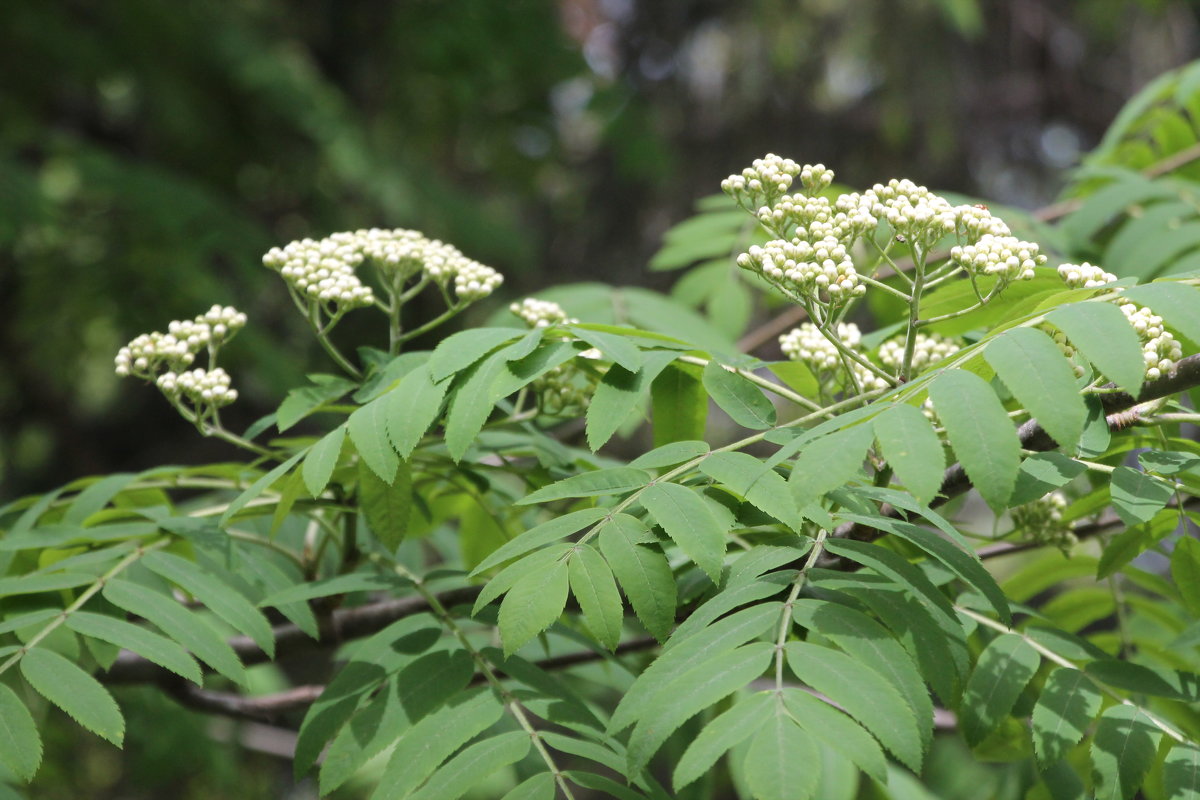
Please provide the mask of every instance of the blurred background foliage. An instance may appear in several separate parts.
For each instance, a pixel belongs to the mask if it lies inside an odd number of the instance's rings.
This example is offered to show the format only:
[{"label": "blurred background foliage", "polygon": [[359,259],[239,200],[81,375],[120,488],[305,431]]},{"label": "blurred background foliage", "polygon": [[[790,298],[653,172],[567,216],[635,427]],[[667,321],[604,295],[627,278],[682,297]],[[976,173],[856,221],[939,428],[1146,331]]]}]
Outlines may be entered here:
[{"label": "blurred background foliage", "polygon": [[[839,182],[857,188],[891,176],[1031,209],[1057,200],[1072,168],[1093,150],[1068,194],[1097,191],[1196,143],[1195,127],[1182,133],[1145,108],[1129,115],[1123,135],[1104,137],[1124,101],[1165,71],[1197,57],[1200,11],[1186,0],[1018,0],[992,4],[971,0],[671,0],[415,0],[403,3],[334,0],[10,1],[0,11],[0,500],[84,475],[230,457],[226,445],[202,441],[155,393],[112,375],[112,356],[129,338],[220,303],[238,305],[252,322],[224,358],[243,397],[226,417],[236,429],[273,409],[306,371],[329,369],[260,257],[271,245],[359,226],[412,227],[448,241],[507,275],[507,298],[575,280],[667,288],[674,276],[645,271],[664,234],[729,174],[768,150],[837,168]],[[51,740],[51,763],[74,765],[43,775],[35,789],[44,797],[154,797],[165,784],[178,796],[308,797],[312,787],[291,787],[285,767],[262,773],[272,744],[195,746],[213,725],[148,692],[132,730],[153,731],[118,760],[97,741]],[[977,797],[981,780],[1005,797],[1003,772],[964,781],[948,773],[936,797]],[[1122,235],[1105,217],[1093,228],[1076,221],[1074,235],[1104,257]],[[1194,70],[1161,81],[1147,102],[1200,96]],[[1159,190],[1160,226],[1199,204]],[[195,757],[158,778],[170,742]],[[339,331],[348,341],[367,333],[349,319]],[[248,736],[225,727],[217,740]]]}]

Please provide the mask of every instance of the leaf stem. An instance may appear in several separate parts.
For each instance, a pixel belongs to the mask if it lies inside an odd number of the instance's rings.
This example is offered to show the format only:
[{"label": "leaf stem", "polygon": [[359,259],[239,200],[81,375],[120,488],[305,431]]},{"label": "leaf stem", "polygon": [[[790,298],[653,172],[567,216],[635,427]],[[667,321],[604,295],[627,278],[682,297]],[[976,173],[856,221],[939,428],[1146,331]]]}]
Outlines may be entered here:
[{"label": "leaf stem", "polygon": [[784,648],[793,620],[793,607],[806,581],[810,571],[824,551],[824,544],[828,534],[826,530],[820,529],[806,560],[793,582],[791,589],[783,607],[776,639],[775,660],[776,691],[781,692],[783,688]]}]

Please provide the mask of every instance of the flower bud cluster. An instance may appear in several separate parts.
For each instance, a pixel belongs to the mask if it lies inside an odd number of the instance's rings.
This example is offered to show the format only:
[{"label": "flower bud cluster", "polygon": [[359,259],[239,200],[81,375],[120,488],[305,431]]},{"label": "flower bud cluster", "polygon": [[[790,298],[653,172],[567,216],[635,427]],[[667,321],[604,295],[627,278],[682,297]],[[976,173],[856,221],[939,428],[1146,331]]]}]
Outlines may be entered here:
[{"label": "flower bud cluster", "polygon": [[592,381],[572,365],[568,363],[553,368],[533,382],[532,387],[537,395],[541,412],[551,416],[577,415],[586,410],[592,388]]},{"label": "flower bud cluster", "polygon": [[1142,341],[1143,355],[1146,367],[1146,379],[1155,380],[1170,372],[1183,355],[1181,343],[1164,327],[1162,317],[1152,313],[1150,309],[1127,302],[1119,306]]},{"label": "flower bud cluster", "polygon": [[995,276],[1005,284],[1015,280],[1028,280],[1034,277],[1034,269],[1047,261],[1046,256],[1040,254],[1037,244],[1019,240],[1011,236],[999,236],[984,233],[976,243],[953,247],[951,251],[951,260],[976,277]]},{"label": "flower bud cluster", "polygon": [[[843,359],[837,347],[812,323],[805,323],[780,336],[781,349],[790,360],[801,361],[818,374],[830,374],[843,367]],[[888,388],[887,382],[857,362],[850,361],[849,366],[859,387],[864,391]],[[861,353],[861,332],[857,325],[850,323],[839,323],[837,327],[839,340],[849,349]]]},{"label": "flower bud cluster", "polygon": [[1083,364],[1076,358],[1077,350],[1070,342],[1066,334],[1056,328],[1051,328],[1048,326],[1042,326],[1042,330],[1052,337],[1057,346],[1062,353],[1071,363],[1072,368],[1077,378],[1081,377],[1085,374],[1086,370]]},{"label": "flower bud cluster", "polygon": [[[825,372],[837,370],[842,364],[841,356],[835,345],[827,339],[813,323],[804,323],[779,337],[782,352],[791,360],[804,362],[815,372]],[[854,349],[861,345],[861,333],[857,325],[850,323],[838,323],[838,336],[847,347]]]},{"label": "flower bud cluster", "polygon": [[1063,521],[1063,512],[1069,503],[1061,492],[1055,491],[1040,499],[1015,508],[1010,512],[1014,529],[1021,533],[1028,541],[1056,546],[1066,552],[1079,541],[1071,529],[1071,523]]},{"label": "flower bud cluster", "polygon": [[334,307],[337,313],[371,305],[374,301],[373,290],[360,281],[355,271],[364,258],[362,237],[344,231],[319,240],[307,238],[292,242],[281,248],[272,248],[263,257],[263,264],[279,273],[292,289],[303,298],[311,298]]},{"label": "flower bud cluster", "polygon": [[168,333],[153,332],[139,335],[120,350],[114,360],[116,375],[123,377],[131,375],[149,379],[164,365],[171,370],[179,370],[193,363],[197,354],[208,348],[215,349],[233,337],[246,323],[246,315],[229,306],[214,305],[209,311],[190,320],[169,322]]},{"label": "flower bud cluster", "polygon": [[168,396],[184,396],[196,407],[209,406],[218,408],[234,402],[238,395],[237,391],[231,388],[230,376],[220,367],[209,370],[197,369],[180,373],[169,371],[159,376],[155,385]]},{"label": "flower bud cluster", "polygon": [[533,298],[526,298],[519,303],[510,304],[510,311],[524,321],[532,328],[541,328],[578,323],[578,320],[570,318],[558,303]]},{"label": "flower bud cluster", "polygon": [[1085,262],[1081,264],[1062,264],[1057,269],[1059,276],[1070,288],[1092,288],[1104,285],[1117,280],[1117,276],[1089,263]]},{"label": "flower bud cluster", "polygon": [[750,209],[756,209],[763,205],[770,205],[774,200],[788,191],[795,177],[801,174],[803,168],[794,161],[774,154],[769,154],[762,158],[754,160],[751,166],[743,170],[741,174],[730,176],[721,182],[722,191],[731,196],[741,205]]},{"label": "flower bud cluster", "polygon": [[984,205],[960,205],[954,207],[957,232],[969,243],[975,243],[984,235],[991,235],[995,237],[1011,236],[1011,231],[1005,222],[998,217],[993,215]]},{"label": "flower bud cluster", "polygon": [[957,223],[956,209],[947,201],[926,188],[907,179],[892,179],[886,184],[876,184],[863,194],[863,200],[868,206],[872,215],[881,220],[886,220],[893,231],[909,240],[914,240],[930,245],[946,234],[954,231]]},{"label": "flower bud cluster", "polygon": [[763,225],[780,236],[790,236],[813,243],[831,237],[838,240],[848,247],[860,236],[878,226],[878,222],[860,201],[853,200],[859,195],[841,195],[833,205],[826,197],[793,194],[783,196],[772,206],[762,206],[755,215]]},{"label": "flower bud cluster", "polygon": [[777,286],[787,294],[820,301],[822,292],[828,296],[830,305],[842,304],[853,297],[865,293],[866,287],[860,283],[858,274],[844,244],[833,236],[826,236],[813,244],[798,237],[788,241],[780,239],[771,241],[763,246],[754,246],[737,258],[738,267],[762,274],[764,279]]},{"label": "flower bud cluster", "polygon": [[460,301],[471,302],[491,294],[502,282],[502,276],[493,269],[468,258],[452,245],[428,238],[419,232],[405,229],[365,229],[352,232],[339,232],[320,240],[304,239],[271,249],[263,258],[264,265],[279,272],[288,284],[303,298],[311,298],[333,307],[333,313],[339,314],[352,309],[371,305],[375,299],[371,288],[362,282],[356,273],[358,266],[368,259],[394,283],[401,284],[410,277],[420,273],[444,287],[453,282],[456,296]]},{"label": "flower bud cluster", "polygon": [[[916,333],[910,371],[914,374],[943,360],[961,349],[960,344],[952,339],[936,334]],[[903,364],[905,348],[905,337],[901,335],[885,342],[880,346],[879,359],[884,365],[898,372]]]}]

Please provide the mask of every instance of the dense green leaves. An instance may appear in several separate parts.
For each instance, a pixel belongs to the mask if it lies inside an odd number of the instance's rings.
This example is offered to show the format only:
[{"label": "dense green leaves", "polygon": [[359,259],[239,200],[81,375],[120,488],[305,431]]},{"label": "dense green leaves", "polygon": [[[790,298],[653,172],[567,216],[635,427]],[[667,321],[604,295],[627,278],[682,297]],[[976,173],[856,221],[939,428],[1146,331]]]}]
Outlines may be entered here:
[{"label": "dense green leaves", "polygon": [[1145,364],[1140,343],[1136,333],[1121,310],[1110,303],[1079,303],[1059,307],[1048,314],[1047,319],[1066,334],[1073,345],[1089,359],[1101,373],[1109,377],[1120,387],[1135,395],[1141,388],[1145,373]]},{"label": "dense green leaves", "polygon": [[639,500],[664,530],[680,547],[714,582],[718,581],[726,545],[726,527],[697,493],[687,488],[672,483],[657,483],[644,490]]},{"label": "dense green leaves", "polygon": [[1107,709],[1101,716],[1097,725],[1091,750],[1096,800],[1127,800],[1132,797],[1152,765],[1162,733],[1150,720],[1145,711],[1130,705],[1118,704]]},{"label": "dense green leaves", "polygon": [[566,602],[568,590],[568,565],[562,561],[556,561],[547,570],[529,574],[518,580],[506,594],[500,606],[499,625],[506,655],[513,653],[552,624],[561,615]]},{"label": "dense green leaves", "polygon": [[[74,663],[58,653],[42,647],[36,647],[26,652],[20,663],[22,674],[35,690],[70,716],[83,727],[120,747],[124,738],[125,721],[117,705],[106,689],[95,679]],[[19,763],[27,766],[32,756],[26,751]],[[18,718],[15,724],[22,724]]]},{"label": "dense green leaves", "polygon": [[1082,434],[1086,415],[1086,408],[1077,388],[1075,376],[1069,363],[1055,344],[1046,334],[1031,328],[1012,328],[992,340],[984,351],[985,357],[1008,388],[1062,447],[1073,448]]},{"label": "dense green leaves", "polygon": [[644,524],[635,518],[624,514],[617,514],[601,531],[599,538],[601,551],[619,582],[638,618],[650,633],[661,641],[665,639],[675,621],[676,587],[674,576],[666,558],[656,550],[640,543],[653,540]]},{"label": "dense green leaves", "polygon": [[1040,656],[1024,638],[1016,634],[1003,634],[990,642],[980,655],[965,689],[959,711],[959,720],[964,735],[971,744],[976,745],[983,741],[1010,712],[1019,694],[1033,677],[1040,663]]},{"label": "dense green leaves", "polygon": [[421,366],[408,373],[392,391],[385,395],[386,426],[388,438],[402,457],[408,459],[421,438],[438,416],[447,387],[447,383],[434,383],[427,366]]},{"label": "dense green leaves", "polygon": [[586,417],[586,432],[588,443],[592,450],[597,450],[613,436],[638,405],[658,375],[677,355],[672,352],[647,353],[642,369],[632,372],[618,365],[609,369],[597,388],[589,404]]},{"label": "dense green leaves", "polygon": [[412,511],[412,475],[408,461],[399,461],[393,480],[385,482],[362,461],[358,471],[358,501],[368,525],[386,550],[394,552],[407,533],[409,518]]},{"label": "dense green leaves", "polygon": [[820,753],[817,738],[798,724],[785,708],[781,697],[776,697],[774,713],[769,713],[752,740],[746,755],[745,767],[748,784],[756,800],[806,800],[812,796],[819,783],[820,775]]},{"label": "dense green leaves", "polygon": [[882,454],[903,485],[919,500],[928,503],[935,497],[942,484],[946,458],[942,446],[927,417],[916,407],[904,404],[896,404],[873,419],[873,428]]},{"label": "dense green leaves", "polygon": [[919,771],[923,756],[921,743],[923,739],[913,710],[897,689],[872,667],[844,653],[806,642],[791,642],[785,646],[788,666],[799,679],[824,695],[846,711],[866,728],[900,761],[915,771]]},{"label": "dense green leaves", "polygon": [[1149,521],[1171,499],[1173,492],[1172,488],[1162,480],[1130,467],[1121,466],[1116,468],[1111,477],[1111,497],[1113,506],[1118,515],[1127,525],[1135,525]]},{"label": "dense green leaves", "polygon": [[676,363],[667,366],[651,384],[653,432],[654,445],[660,446],[676,442],[697,440],[703,438],[708,415],[709,397],[696,368],[691,365]]},{"label": "dense green leaves", "polygon": [[703,375],[704,387],[717,405],[730,416],[733,421],[744,427],[752,429],[762,429],[774,426],[776,419],[776,411],[773,405],[760,389],[747,379],[714,361],[710,361],[704,368]]},{"label": "dense green leaves", "polygon": [[720,758],[731,748],[736,746],[761,728],[763,719],[771,712],[775,701],[769,693],[759,693],[735,703],[730,709],[717,716],[706,724],[681,757],[674,771],[673,784],[676,792],[700,778]]},{"label": "dense green leaves", "polygon": [[360,456],[377,476],[386,483],[391,483],[399,464],[399,460],[388,439],[387,426],[387,396],[385,395],[356,410],[348,419],[348,432]]},{"label": "dense green leaves", "polygon": [[1174,746],[1167,755],[1163,764],[1163,786],[1166,796],[1178,800],[1197,800],[1200,796],[1200,747],[1190,743],[1182,743]]},{"label": "dense green leaves", "polygon": [[1048,766],[1060,760],[1082,739],[1091,723],[1100,710],[1102,699],[1098,689],[1082,670],[1061,668],[1053,671],[1047,679],[1032,714],[1033,741],[1039,764]]},{"label": "dense green leaves", "polygon": [[339,459],[346,433],[346,426],[341,425],[326,435],[311,448],[302,465],[302,473],[305,486],[312,497],[319,497],[327,486]]},{"label": "dense green leaves", "polygon": [[802,508],[826,493],[841,486],[862,471],[864,458],[875,437],[873,426],[864,424],[848,428],[819,438],[804,446],[794,463],[789,481],[798,506]]},{"label": "dense green leaves", "polygon": [[579,603],[587,627],[598,641],[610,650],[615,649],[620,640],[622,624],[622,604],[613,573],[604,558],[589,545],[583,544],[575,549],[568,562],[568,575],[571,592]]},{"label": "dense green leaves", "polygon": [[625,493],[642,487],[650,482],[650,475],[642,470],[629,467],[615,467],[587,472],[563,479],[533,492],[521,500],[519,504],[528,504],[546,502],[559,499],[608,495]]},{"label": "dense green leaves", "polygon": [[949,370],[935,380],[929,391],[939,418],[945,427],[954,451],[966,472],[986,502],[997,512],[1005,508],[1012,493],[1020,463],[1020,445],[1013,426],[995,393],[980,377],[963,370]]},{"label": "dense green leaves", "polygon": [[76,611],[67,617],[66,625],[77,633],[95,638],[129,650],[197,684],[202,684],[202,674],[196,661],[176,643],[145,628],[111,616],[82,611]]},{"label": "dense green leaves", "polygon": [[17,696],[7,685],[0,683],[0,763],[22,780],[30,780],[36,772],[42,757],[42,742],[36,725],[29,711]]}]

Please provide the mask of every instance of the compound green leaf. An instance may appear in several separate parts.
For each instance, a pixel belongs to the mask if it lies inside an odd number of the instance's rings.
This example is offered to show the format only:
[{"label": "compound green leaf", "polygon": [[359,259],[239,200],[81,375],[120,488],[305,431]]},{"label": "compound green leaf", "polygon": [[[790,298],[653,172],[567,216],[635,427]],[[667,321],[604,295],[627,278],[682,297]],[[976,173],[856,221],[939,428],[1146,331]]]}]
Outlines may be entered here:
[{"label": "compound green leaf", "polygon": [[392,391],[383,396],[382,400],[385,404],[386,426],[389,439],[402,458],[408,459],[422,437],[437,418],[449,383],[435,383],[426,364],[410,371]]},{"label": "compound green leaf", "polygon": [[361,457],[378,477],[387,483],[391,483],[399,464],[399,459],[389,440],[387,430],[387,394],[363,406],[350,415],[347,424],[350,437]]},{"label": "compound green leaf", "polygon": [[758,459],[746,453],[734,452],[722,452],[712,454],[699,463],[699,468],[703,473],[724,484],[752,505],[795,530],[799,530],[803,522],[793,497],[784,479]]},{"label": "compound green leaf", "polygon": [[263,651],[273,658],[275,649],[273,631],[267,618],[237,590],[194,562],[166,552],[158,551],[145,556],[141,561],[144,565],[189,593],[231,626],[253,639]]},{"label": "compound green leaf", "polygon": [[1096,728],[1091,751],[1095,797],[1099,800],[1128,800],[1133,797],[1154,762],[1162,731],[1155,727],[1145,712],[1134,706],[1119,704],[1111,707],[1102,714]]},{"label": "compound green leaf", "polygon": [[323,404],[337,399],[357,386],[352,382],[333,375],[318,374],[307,376],[314,385],[306,386],[291,390],[276,412],[276,423],[278,431],[282,433],[313,412]]},{"label": "compound green leaf", "polygon": [[460,696],[457,700],[428,716],[406,731],[398,740],[375,792],[371,796],[372,800],[402,800],[408,797],[461,745],[493,725],[503,714],[503,707],[490,689],[480,689]]},{"label": "compound green leaf", "polygon": [[800,599],[793,604],[793,619],[800,625],[819,634],[862,663],[870,664],[900,692],[912,711],[922,735],[922,743],[927,748],[931,740],[934,710],[931,700],[914,659],[882,625],[867,615],[851,607],[819,599]]},{"label": "compound green leaf", "polygon": [[616,514],[599,534],[599,545],[603,554],[625,593],[637,617],[651,634],[660,641],[665,641],[674,624],[676,604],[676,583],[670,566],[663,554],[652,548],[643,546],[642,542],[654,540],[641,520],[625,514]]},{"label": "compound green leaf", "polygon": [[882,454],[902,484],[916,497],[927,504],[934,498],[941,486],[946,465],[943,447],[929,420],[918,408],[905,404],[896,404],[873,419],[874,432]]},{"label": "compound green leaf", "polygon": [[455,756],[438,769],[421,788],[409,796],[414,800],[456,800],[500,769],[521,760],[528,753],[531,743],[530,735],[522,731],[513,731],[474,743]]},{"label": "compound green leaf", "polygon": [[844,757],[868,775],[883,783],[887,781],[887,760],[878,742],[860,725],[848,716],[822,700],[800,689],[784,689],[784,703],[798,723],[828,746]]},{"label": "compound green leaf", "polygon": [[1112,504],[1118,516],[1129,526],[1147,522],[1164,507],[1174,493],[1169,484],[1139,470],[1120,465],[1112,474],[1110,487]]},{"label": "compound green leaf", "polygon": [[372,532],[387,551],[394,553],[407,533],[413,500],[412,491],[412,476],[409,462],[403,460],[398,463],[393,481],[386,482],[379,478],[374,471],[361,462],[358,471],[358,496],[359,506]]},{"label": "compound green leaf", "polygon": [[302,466],[302,474],[305,485],[312,497],[319,497],[327,485],[337,464],[346,434],[346,425],[340,425],[312,446],[307,455]]},{"label": "compound green leaf", "polygon": [[631,372],[635,372],[643,366],[643,357],[641,351],[624,337],[614,334],[578,326],[571,326],[567,328],[576,336],[602,352],[608,359]]},{"label": "compound green leaf", "polygon": [[1008,330],[991,340],[984,351],[984,356],[1008,388],[1058,444],[1069,449],[1075,447],[1082,434],[1087,411],[1076,385],[1076,378],[1070,363],[1049,336],[1037,329],[1016,327]]},{"label": "compound green leaf", "polygon": [[694,366],[678,363],[667,366],[651,384],[653,439],[655,447],[677,442],[698,440],[704,437],[710,399],[701,380],[695,373],[699,371]]},{"label": "compound green leaf", "polygon": [[677,353],[662,351],[647,353],[643,367],[634,373],[618,365],[611,367],[599,384],[589,404],[586,419],[586,434],[589,446],[594,452],[606,443],[631,414],[662,370],[677,357]]},{"label": "compound green leaf", "polygon": [[515,583],[540,570],[549,569],[553,563],[568,552],[573,545],[561,542],[539,550],[506,566],[483,587],[473,606],[472,615],[477,614],[483,608],[499,596],[510,590]]},{"label": "compound green leaf", "polygon": [[745,608],[719,620],[701,631],[671,646],[672,639],[667,648],[637,678],[620,700],[609,722],[609,733],[616,733],[645,717],[651,700],[668,685],[685,669],[703,656],[711,656],[730,651],[758,637],[774,624],[778,623],[781,604],[770,602]]},{"label": "compound green leaf", "polygon": [[204,619],[169,597],[139,584],[117,579],[108,582],[103,589],[104,597],[118,607],[145,618],[161,629],[165,634],[186,648],[218,672],[241,685],[246,685],[245,670],[237,655],[221,635]]},{"label": "compound green leaf", "polygon": [[762,692],[736,702],[732,707],[705,724],[698,736],[694,739],[676,765],[673,776],[673,785],[677,793],[684,787],[703,776],[726,752],[746,739],[761,728],[763,718],[771,711],[775,700],[770,693]]},{"label": "compound green leaf", "polygon": [[1111,379],[1120,387],[1136,396],[1144,382],[1145,364],[1141,344],[1136,333],[1122,311],[1114,304],[1089,302],[1068,304],[1053,310],[1047,316],[1047,320],[1066,334],[1071,344],[1081,352],[1104,375]]},{"label": "compound green leaf", "polygon": [[1194,617],[1200,617],[1200,541],[1186,536],[1178,540],[1171,555],[1170,569],[1173,580],[1190,614]]},{"label": "compound green leaf", "polygon": [[557,541],[605,518],[610,513],[608,509],[600,508],[588,508],[557,516],[520,534],[485,558],[472,572],[472,576],[478,575],[496,566],[549,543]]},{"label": "compound green leaf", "polygon": [[599,643],[610,650],[614,650],[620,641],[623,621],[622,604],[613,573],[605,559],[588,544],[578,545],[568,561],[568,574],[571,593],[576,597],[583,614],[584,623]]},{"label": "compound green leaf", "polygon": [[871,424],[860,424],[819,438],[807,444],[800,452],[794,463],[789,481],[797,504],[801,508],[817,500],[827,492],[839,488],[861,472],[866,454],[875,437]]},{"label": "compound green leaf", "polygon": [[750,429],[759,430],[775,426],[777,415],[775,407],[762,391],[750,381],[738,374],[727,369],[716,361],[711,361],[703,368],[702,379],[704,387],[717,405],[737,424]]},{"label": "compound green leaf", "polygon": [[125,729],[124,719],[116,703],[106,689],[93,677],[65,657],[45,648],[36,647],[26,652],[20,663],[22,674],[31,686],[49,701],[64,711],[83,727],[119,747],[122,743]]},{"label": "compound green leaf", "polygon": [[989,572],[985,569],[975,553],[969,554],[950,542],[929,530],[905,521],[878,517],[869,517],[852,514],[841,514],[845,519],[861,523],[890,533],[905,539],[932,556],[984,595],[1003,621],[1011,623],[1011,612],[1005,595]]},{"label": "compound green leaf", "polygon": [[748,684],[761,675],[768,665],[774,650],[773,645],[763,642],[756,642],[701,660],[680,672],[649,699],[630,738],[627,754],[629,775],[638,773],[667,738],[690,718]]},{"label": "compound green leaf", "polygon": [[434,349],[427,363],[428,374],[434,382],[441,383],[447,378],[468,368],[501,345],[511,341],[523,333],[518,329],[512,328],[484,327],[486,328],[471,328],[456,333],[442,340]]},{"label": "compound green leaf", "polygon": [[704,571],[715,583],[719,582],[726,545],[727,526],[694,490],[672,483],[660,483],[649,486],[642,492],[639,499],[655,520],[692,561]]},{"label": "compound green leaf", "polygon": [[969,744],[977,745],[991,733],[1011,711],[1017,698],[1036,672],[1040,663],[1040,655],[1021,635],[1005,633],[990,642],[980,655],[965,688],[959,712],[959,724]]},{"label": "compound green leaf", "polygon": [[506,594],[501,604],[499,614],[499,628],[506,656],[512,654],[556,621],[562,613],[566,602],[568,590],[568,568],[566,563],[557,560],[545,571],[527,575],[518,580]]},{"label": "compound green leaf", "polygon": [[535,775],[524,781],[505,794],[501,800],[554,800],[556,789],[556,782],[554,776],[549,772]]},{"label": "compound green leaf", "polygon": [[872,668],[847,654],[807,642],[792,642],[785,645],[788,666],[799,679],[841,707],[869,731],[904,764],[914,771],[919,771],[923,756],[920,729],[913,711],[898,690],[885,678]]},{"label": "compound green leaf", "polygon": [[1069,750],[1079,743],[1101,708],[1102,698],[1097,688],[1083,671],[1075,669],[1062,668],[1054,670],[1047,679],[1032,714],[1033,743],[1039,764],[1046,767],[1064,758]]},{"label": "compound green leaf", "polygon": [[1173,746],[1163,762],[1163,784],[1165,796],[1174,800],[1200,800],[1200,747],[1190,743],[1180,743]]},{"label": "compound green leaf", "polygon": [[560,499],[621,494],[643,487],[651,481],[650,475],[642,470],[629,467],[615,467],[586,472],[563,479],[535,491],[518,501],[517,505],[523,505],[547,502]]},{"label": "compound green leaf", "polygon": [[1050,492],[1063,486],[1086,471],[1086,466],[1068,456],[1055,452],[1037,453],[1023,460],[1017,477],[1015,487],[1009,503],[1014,507],[1019,506],[1041,498]]},{"label": "compound green leaf", "polygon": [[777,698],[775,711],[769,715],[752,741],[746,755],[745,768],[746,781],[755,800],[807,800],[812,797],[820,782],[821,756],[817,739],[808,731],[803,728],[785,711],[781,698]]},{"label": "compound green leaf", "polygon": [[6,685],[0,682],[0,763],[21,780],[30,781],[37,771],[42,759],[42,743],[37,727],[31,714],[14,692]]},{"label": "compound green leaf", "polygon": [[961,369],[950,369],[933,382],[929,391],[939,417],[947,431],[951,445],[972,483],[993,510],[1000,511],[1006,507],[1013,490],[1020,465],[1020,444],[1012,423],[992,388],[979,376]]},{"label": "compound green leaf", "polygon": [[218,524],[223,527],[240,511],[251,502],[256,499],[268,488],[290,471],[308,451],[304,450],[295,454],[256,480],[249,487],[230,503],[220,518]]},{"label": "compound green leaf", "polygon": [[133,652],[197,684],[202,686],[202,673],[196,661],[176,643],[143,627],[112,616],[83,611],[75,611],[66,618],[66,625],[77,633],[104,641]]}]

